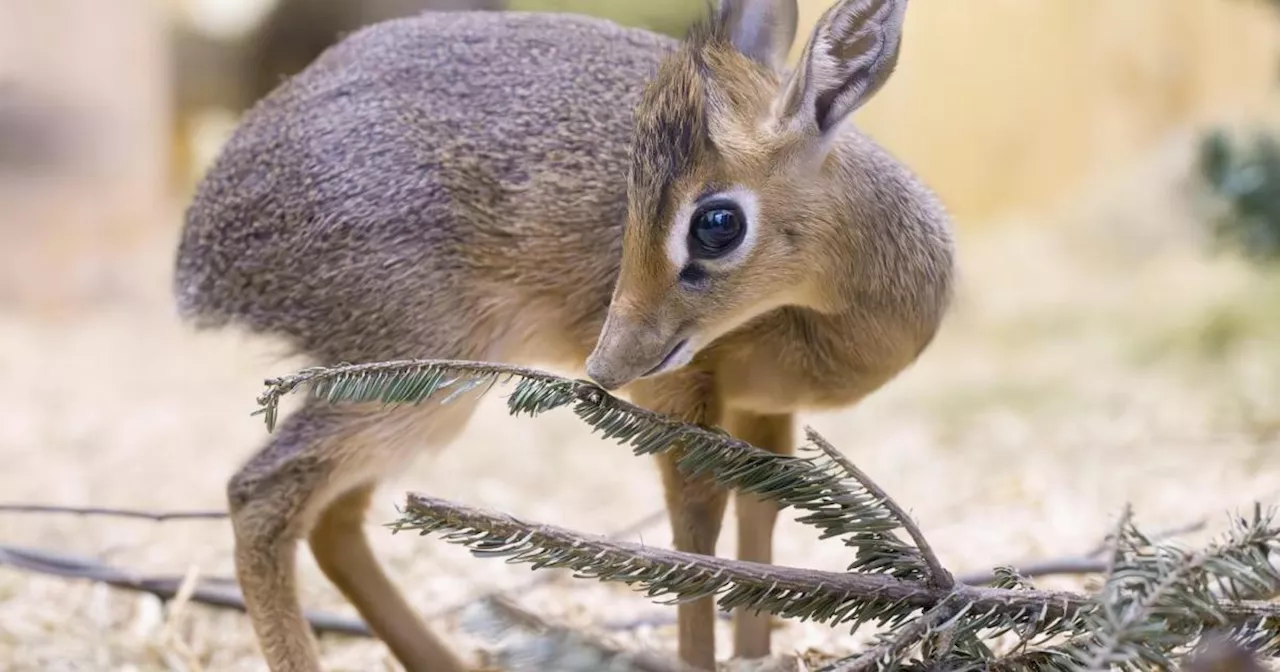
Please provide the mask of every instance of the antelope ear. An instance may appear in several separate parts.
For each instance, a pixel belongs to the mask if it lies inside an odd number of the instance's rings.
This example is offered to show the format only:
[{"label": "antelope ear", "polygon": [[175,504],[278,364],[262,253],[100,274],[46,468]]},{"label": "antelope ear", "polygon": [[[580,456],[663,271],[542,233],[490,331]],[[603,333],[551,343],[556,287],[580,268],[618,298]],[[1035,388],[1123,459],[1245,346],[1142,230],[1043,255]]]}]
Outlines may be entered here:
[{"label": "antelope ear", "polygon": [[889,78],[897,64],[908,0],[843,0],[829,9],[818,21],[797,65],[784,86],[776,110],[783,127],[810,134],[825,135],[842,124],[848,116],[873,96]]},{"label": "antelope ear", "polygon": [[733,46],[744,55],[776,72],[781,72],[797,32],[798,12],[796,0],[720,0],[717,10],[716,19]]}]

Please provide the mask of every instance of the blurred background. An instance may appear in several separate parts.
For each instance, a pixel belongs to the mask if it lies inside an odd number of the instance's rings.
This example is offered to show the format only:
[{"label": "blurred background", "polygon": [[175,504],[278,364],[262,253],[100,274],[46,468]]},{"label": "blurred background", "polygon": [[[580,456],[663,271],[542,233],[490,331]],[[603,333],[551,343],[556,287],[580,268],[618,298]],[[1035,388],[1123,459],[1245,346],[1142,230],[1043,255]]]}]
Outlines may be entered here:
[{"label": "blurred background", "polygon": [[[1154,526],[1222,512],[1258,499],[1274,504],[1280,482],[1280,146],[1274,140],[1280,67],[1280,6],[1267,0],[918,0],[910,8],[897,75],[854,122],[920,173],[953,211],[961,253],[962,284],[952,316],[922,361],[858,409],[808,418],[919,516],[946,560],[961,569],[1092,547],[1125,501]],[[168,277],[186,199],[242,112],[343,34],[367,24],[424,10],[505,9],[591,13],[679,37],[704,3],[682,0],[0,0],[0,465],[0,499],[78,505],[221,508],[224,479],[266,436],[251,410],[262,379],[294,369],[274,345],[237,334],[194,334],[175,319]],[[386,521],[404,488],[420,489],[590,531],[607,532],[660,507],[656,473],[620,448],[600,443],[570,418],[506,419],[495,396],[489,418],[385,492],[370,524]],[[8,669],[259,669],[246,620],[234,614],[192,608],[177,614],[155,601],[81,582],[39,578],[0,567],[0,661]],[[230,575],[230,532],[224,523],[154,524],[0,517],[0,541],[77,551],[159,571]],[[423,610],[525,577],[522,570],[474,560],[438,543],[381,536],[376,543]],[[615,588],[564,582],[530,594],[528,605],[549,615],[596,625],[600,612],[665,610]],[[365,640],[326,639],[322,644],[332,669],[394,669],[385,651]],[[778,562],[841,567],[839,550],[815,544],[803,528],[782,526]],[[845,633],[790,624],[781,649],[849,646]],[[350,611],[310,566],[304,591],[310,603]],[[801,31],[793,55],[829,1],[801,0]],[[619,634],[668,648],[674,641],[670,627]],[[666,526],[657,525],[643,538],[667,544]],[[531,465],[511,473],[513,450]],[[733,549],[730,525],[720,553]]]}]

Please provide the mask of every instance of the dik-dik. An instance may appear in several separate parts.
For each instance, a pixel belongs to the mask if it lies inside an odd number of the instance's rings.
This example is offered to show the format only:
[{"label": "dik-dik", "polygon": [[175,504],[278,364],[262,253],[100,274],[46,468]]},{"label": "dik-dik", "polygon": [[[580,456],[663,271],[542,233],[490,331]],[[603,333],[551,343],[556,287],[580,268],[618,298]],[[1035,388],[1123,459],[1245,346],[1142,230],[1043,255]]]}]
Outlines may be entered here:
[{"label": "dik-dik", "polygon": [[[791,453],[794,412],[847,406],[877,389],[914,361],[933,338],[951,297],[953,246],[948,219],[934,194],[900,163],[845,121],[883,85],[897,64],[906,0],[844,0],[821,16],[794,70],[783,64],[798,25],[794,0],[725,0],[681,41],[573,14],[433,13],[374,25],[346,38],[249,112],[198,189],[188,212],[177,261],[176,284],[181,313],[206,326],[233,324],[284,337],[318,364],[418,357],[514,362],[578,371],[643,406],[688,421],[719,426],[762,449]],[[425,450],[445,447],[465,428],[476,401],[389,408],[310,403],[292,414],[229,482],[237,573],[262,650],[274,671],[319,669],[296,593],[295,542],[306,539],[317,562],[408,670],[464,670],[456,654],[426,628],[379,568],[361,527],[375,484]],[[729,494],[702,480],[686,480],[667,455],[658,460],[676,549],[713,555]],[[678,655],[696,667],[715,668],[714,604],[706,599],[678,607]],[[742,495],[736,500],[740,559],[769,563],[777,507]],[[734,655],[760,658],[771,650],[767,615],[738,613],[735,622]]]}]

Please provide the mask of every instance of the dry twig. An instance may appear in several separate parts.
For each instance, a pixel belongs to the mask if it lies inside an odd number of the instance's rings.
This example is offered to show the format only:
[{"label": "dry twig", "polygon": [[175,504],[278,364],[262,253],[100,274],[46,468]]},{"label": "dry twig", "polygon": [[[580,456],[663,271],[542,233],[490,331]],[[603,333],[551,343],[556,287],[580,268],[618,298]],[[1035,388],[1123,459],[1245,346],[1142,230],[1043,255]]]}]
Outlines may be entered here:
[{"label": "dry twig", "polygon": [[[1071,575],[1104,573],[1107,569],[1108,561],[1098,556],[1109,549],[1104,541],[1084,554],[1037,560],[1029,560],[1013,563],[1004,563],[999,566],[1011,566],[1021,577],[1028,578],[1061,575]],[[1152,542],[1158,542],[1202,530],[1206,524],[1204,518],[1184,525],[1174,527],[1152,535]],[[994,570],[982,570],[958,576],[957,582],[970,585],[988,585],[994,582],[997,577]]]},{"label": "dry twig", "polygon": [[12,504],[0,504],[0,513],[22,513],[67,514],[86,516],[102,516],[143,519],[155,522],[162,522],[174,520],[195,520],[200,519],[219,520],[228,518],[228,512],[220,510],[165,512],[156,512],[141,510],[98,507],[74,507],[51,505],[14,503]]},{"label": "dry twig", "polygon": [[[144,576],[107,565],[93,559],[50,551],[0,544],[0,564],[21,570],[48,575],[102,582],[117,588],[152,594],[165,602],[183,596],[184,576]],[[225,511],[199,511],[155,512],[143,510],[100,507],[73,507],[52,505],[15,503],[0,505],[0,513],[64,514],[129,518],[160,522],[180,520],[226,519]],[[243,599],[233,578],[208,577],[196,582],[185,599],[208,606],[245,612]],[[330,633],[361,637],[373,637],[371,631],[361,619],[308,610],[306,616],[316,634]],[[434,620],[453,616],[479,600],[521,594],[555,579],[558,575],[543,573],[520,585],[475,596],[426,616]],[[612,534],[608,538],[623,538],[639,532],[665,519],[666,510],[658,510]]]},{"label": "dry twig", "polygon": [[[174,599],[181,590],[185,577],[179,576],[148,577],[138,575],[86,558],[40,550],[0,544],[0,564],[27,571],[60,577],[92,580],[123,589],[151,594],[164,601]],[[237,586],[226,582],[202,580],[191,591],[189,601],[215,607],[245,612],[245,606]],[[316,634],[328,633],[364,637],[373,636],[368,628],[361,620],[328,613],[308,611],[304,614]]]},{"label": "dry twig", "polygon": [[935,587],[946,590],[951,588],[955,582],[951,574],[942,564],[915,521],[881,488],[871,478],[811,427],[806,427],[806,435],[809,441],[819,448],[870,493],[889,509],[910,537],[927,566],[930,581]]}]

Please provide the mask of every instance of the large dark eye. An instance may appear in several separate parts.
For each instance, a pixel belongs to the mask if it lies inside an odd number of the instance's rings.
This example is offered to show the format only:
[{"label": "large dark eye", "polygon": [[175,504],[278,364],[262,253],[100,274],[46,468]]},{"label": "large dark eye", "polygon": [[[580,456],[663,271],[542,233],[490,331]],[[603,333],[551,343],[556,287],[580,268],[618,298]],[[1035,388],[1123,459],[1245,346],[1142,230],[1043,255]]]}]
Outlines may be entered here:
[{"label": "large dark eye", "polygon": [[694,214],[691,220],[690,230],[691,254],[705,258],[713,258],[721,256],[733,249],[742,239],[746,225],[745,218],[740,208],[734,203],[727,201],[718,201],[702,205]]}]

